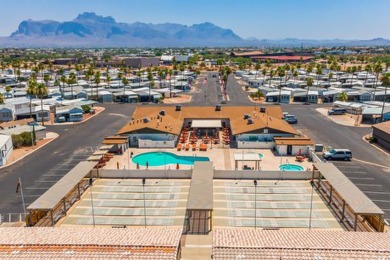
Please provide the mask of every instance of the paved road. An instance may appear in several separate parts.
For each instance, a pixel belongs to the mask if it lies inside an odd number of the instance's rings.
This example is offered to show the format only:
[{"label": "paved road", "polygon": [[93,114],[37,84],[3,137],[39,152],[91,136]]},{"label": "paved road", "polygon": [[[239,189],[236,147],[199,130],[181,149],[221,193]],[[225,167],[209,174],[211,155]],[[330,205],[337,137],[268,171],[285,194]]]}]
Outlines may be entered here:
[{"label": "paved road", "polygon": [[351,162],[337,161],[332,161],[346,176],[385,212],[385,217],[390,223],[390,156],[385,154],[362,140],[363,136],[371,132],[371,128],[364,128],[343,126],[335,123],[319,113],[314,109],[319,106],[309,105],[283,105],[283,110],[296,115],[299,121],[295,128],[312,138],[316,143],[320,143],[328,145],[334,148],[350,148],[353,154],[353,159]]},{"label": "paved road", "polygon": [[[223,101],[223,94],[219,80],[217,72],[206,72],[199,75],[198,83],[194,85],[195,91],[191,93],[192,97],[191,105],[202,106],[213,106],[219,104]],[[227,92],[228,98],[227,105],[250,105],[252,104],[248,98],[248,95],[243,91],[241,86],[237,82],[231,74],[228,79],[227,86]],[[213,77],[214,74],[217,77]]]},{"label": "paved road", "polygon": [[15,194],[16,185],[19,177],[21,177],[24,188],[24,193],[27,206],[30,204],[48,189],[79,162],[85,159],[97,149],[100,145],[105,136],[112,135],[127,122],[135,109],[135,105],[129,104],[105,104],[106,110],[99,115],[84,123],[76,125],[60,126],[48,126],[48,131],[56,132],[60,134],[58,138],[49,144],[17,163],[0,171],[0,181],[1,185],[0,194],[0,213],[19,213],[23,212],[20,194]]}]

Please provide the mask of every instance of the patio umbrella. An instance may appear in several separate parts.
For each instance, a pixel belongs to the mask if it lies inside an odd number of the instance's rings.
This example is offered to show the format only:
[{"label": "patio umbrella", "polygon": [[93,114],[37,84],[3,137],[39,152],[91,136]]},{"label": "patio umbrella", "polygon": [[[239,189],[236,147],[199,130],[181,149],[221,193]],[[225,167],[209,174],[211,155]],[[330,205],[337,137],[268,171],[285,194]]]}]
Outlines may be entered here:
[{"label": "patio umbrella", "polygon": [[178,171],[179,168],[179,164],[177,163],[176,168]]},{"label": "patio umbrella", "polygon": [[146,162],[146,168],[148,169],[149,164],[150,163]]}]

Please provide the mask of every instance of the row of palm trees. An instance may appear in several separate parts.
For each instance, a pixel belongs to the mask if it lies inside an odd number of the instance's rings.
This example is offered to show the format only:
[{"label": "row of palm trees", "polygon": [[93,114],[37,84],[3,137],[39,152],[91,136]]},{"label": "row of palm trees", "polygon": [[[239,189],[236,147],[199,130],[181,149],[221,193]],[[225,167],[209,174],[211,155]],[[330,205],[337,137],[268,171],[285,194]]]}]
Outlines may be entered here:
[{"label": "row of palm trees", "polygon": [[32,118],[32,97],[34,96],[39,98],[41,102],[41,121],[42,125],[44,125],[44,121],[43,104],[43,98],[47,96],[48,94],[48,89],[46,85],[42,83],[37,83],[36,78],[30,78],[30,81],[29,79],[28,84],[27,93],[30,99],[30,118]]}]

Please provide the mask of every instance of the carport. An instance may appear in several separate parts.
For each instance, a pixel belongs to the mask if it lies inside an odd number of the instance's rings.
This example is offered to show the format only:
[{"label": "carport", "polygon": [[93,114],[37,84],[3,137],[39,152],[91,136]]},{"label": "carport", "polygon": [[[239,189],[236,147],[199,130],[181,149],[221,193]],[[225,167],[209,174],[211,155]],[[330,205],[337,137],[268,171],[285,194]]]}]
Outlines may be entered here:
[{"label": "carport", "polygon": [[212,162],[195,162],[194,167],[192,173],[192,177],[189,192],[187,204],[186,219],[186,228],[185,232],[191,234],[208,234],[212,229],[213,196],[213,175],[214,171]]},{"label": "carport", "polygon": [[[42,226],[50,225],[53,226],[62,216],[66,215],[67,210],[78,200],[81,198],[81,194],[88,188],[88,179],[84,179],[90,175],[97,162],[82,161],[78,164],[56,183],[28,207],[30,219],[29,220],[31,225],[36,225],[39,221]],[[46,223],[45,220],[49,220]]]},{"label": "carport", "polygon": [[[367,223],[378,232],[383,232],[384,228],[384,212],[375,204],[357,187],[332,163],[315,163],[313,169],[313,180],[316,173],[318,173],[318,179],[314,182],[317,188],[323,195],[331,207],[335,209],[336,214],[340,214],[340,221],[346,221],[356,232],[359,226],[359,229],[366,231]],[[352,215],[354,219],[350,219]]]}]

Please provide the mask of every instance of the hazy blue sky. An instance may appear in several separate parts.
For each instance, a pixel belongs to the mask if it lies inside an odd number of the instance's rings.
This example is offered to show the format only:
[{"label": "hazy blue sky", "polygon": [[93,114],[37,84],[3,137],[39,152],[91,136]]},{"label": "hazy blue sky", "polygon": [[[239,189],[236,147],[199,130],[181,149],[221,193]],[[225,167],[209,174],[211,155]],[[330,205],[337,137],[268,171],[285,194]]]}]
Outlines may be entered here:
[{"label": "hazy blue sky", "polygon": [[41,0],[1,0],[0,35],[5,36],[15,31],[22,20],[30,19],[37,20],[52,19],[60,21],[66,21],[74,19],[79,13],[89,11],[106,16],[111,16],[120,22],[132,22],[159,23],[170,22],[190,25],[196,23],[208,21],[224,28],[230,28],[238,35],[245,38],[250,37],[276,39],[289,37],[311,39],[331,39],[335,38],[352,39],[367,39],[377,37],[390,38],[390,0]]}]

